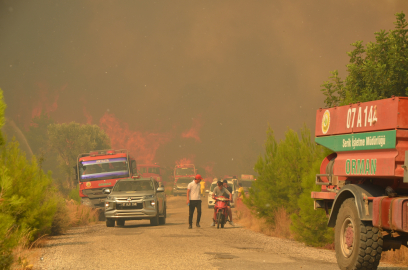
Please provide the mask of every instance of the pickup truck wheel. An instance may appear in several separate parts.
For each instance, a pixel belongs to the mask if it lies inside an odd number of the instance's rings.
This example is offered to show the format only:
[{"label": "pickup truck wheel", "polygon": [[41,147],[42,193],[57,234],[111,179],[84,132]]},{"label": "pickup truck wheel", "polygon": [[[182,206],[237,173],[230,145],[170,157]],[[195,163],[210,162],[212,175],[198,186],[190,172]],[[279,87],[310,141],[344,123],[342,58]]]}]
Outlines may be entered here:
[{"label": "pickup truck wheel", "polygon": [[356,207],[354,198],[350,198],[345,200],[341,206],[337,217],[335,229],[335,246],[337,262],[340,269],[344,270],[347,269],[377,269],[381,256],[383,242],[382,235],[377,228],[372,226],[371,222],[369,224],[360,220]]},{"label": "pickup truck wheel", "polygon": [[106,226],[109,227],[114,227],[115,225],[115,220],[113,219],[108,219],[107,217],[106,222]]},{"label": "pickup truck wheel", "polygon": [[150,219],[150,225],[155,226],[159,225],[159,215],[157,212],[156,216]]},{"label": "pickup truck wheel", "polygon": [[164,210],[163,217],[159,217],[159,223],[160,225],[164,225],[166,222],[166,205],[164,205]]},{"label": "pickup truck wheel", "polygon": [[124,226],[125,224],[125,220],[118,219],[116,222],[117,226]]}]

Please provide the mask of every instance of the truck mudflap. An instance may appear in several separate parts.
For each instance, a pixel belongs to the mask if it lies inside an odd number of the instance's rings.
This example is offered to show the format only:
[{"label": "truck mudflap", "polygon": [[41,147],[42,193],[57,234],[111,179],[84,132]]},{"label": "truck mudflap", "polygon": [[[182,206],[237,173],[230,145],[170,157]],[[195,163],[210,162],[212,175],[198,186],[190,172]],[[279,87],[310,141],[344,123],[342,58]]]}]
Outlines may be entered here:
[{"label": "truck mudflap", "polygon": [[404,232],[408,232],[408,197],[396,197],[392,198],[386,197],[378,197],[373,199],[373,212],[374,212],[372,221],[374,226],[383,229],[394,231]]},{"label": "truck mudflap", "polygon": [[365,221],[371,221],[373,218],[373,201],[369,200],[368,197],[378,197],[384,195],[384,191],[381,187],[370,185],[364,185],[348,184],[343,187],[337,194],[333,203],[332,208],[328,222],[328,227],[334,227],[336,223],[337,215],[342,204],[346,199],[351,198],[355,198],[356,207],[359,215],[360,220]]}]

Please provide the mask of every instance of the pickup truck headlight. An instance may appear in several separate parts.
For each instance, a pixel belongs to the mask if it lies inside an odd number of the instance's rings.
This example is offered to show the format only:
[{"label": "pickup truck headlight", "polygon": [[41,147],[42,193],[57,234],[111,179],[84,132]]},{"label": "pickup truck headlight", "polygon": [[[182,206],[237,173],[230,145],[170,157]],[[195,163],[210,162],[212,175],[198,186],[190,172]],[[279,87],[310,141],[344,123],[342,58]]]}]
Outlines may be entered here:
[{"label": "pickup truck headlight", "polygon": [[155,201],[150,201],[150,205],[154,207],[155,205]]}]

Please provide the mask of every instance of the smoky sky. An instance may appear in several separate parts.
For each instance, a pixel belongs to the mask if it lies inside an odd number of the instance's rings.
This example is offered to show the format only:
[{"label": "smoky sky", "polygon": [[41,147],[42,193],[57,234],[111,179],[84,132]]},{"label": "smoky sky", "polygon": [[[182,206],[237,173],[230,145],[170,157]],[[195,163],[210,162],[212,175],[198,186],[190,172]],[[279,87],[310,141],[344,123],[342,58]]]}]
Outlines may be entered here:
[{"label": "smoky sky", "polygon": [[[297,130],[305,123],[313,131],[316,109],[325,105],[320,85],[330,76],[329,71],[338,69],[344,79],[348,57],[346,52],[353,50],[350,44],[358,40],[374,41],[374,31],[394,29],[395,13],[407,10],[407,1],[352,1],[303,0],[245,1],[61,1],[22,1],[0,0],[0,87],[4,92],[7,107],[6,115],[24,130],[34,115],[44,111],[59,123],[72,122],[100,124],[100,120],[107,112],[130,130],[145,134],[160,134],[170,137],[156,149],[155,161],[170,166],[182,158],[191,158],[199,166],[213,164],[216,174],[238,174],[250,171],[262,149],[268,124],[275,130],[277,138],[282,138],[288,127]],[[195,126],[195,137],[182,137]]]}]

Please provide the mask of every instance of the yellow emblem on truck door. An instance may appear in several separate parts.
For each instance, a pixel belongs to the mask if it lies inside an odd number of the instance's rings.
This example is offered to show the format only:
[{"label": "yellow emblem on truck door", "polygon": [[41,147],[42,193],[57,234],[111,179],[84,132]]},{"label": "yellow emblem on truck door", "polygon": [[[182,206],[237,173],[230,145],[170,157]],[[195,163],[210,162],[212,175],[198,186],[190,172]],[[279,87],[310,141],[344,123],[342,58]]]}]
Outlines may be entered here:
[{"label": "yellow emblem on truck door", "polygon": [[330,112],[327,110],[326,110],[323,115],[322,122],[322,130],[323,134],[326,134],[328,132],[330,125]]}]

